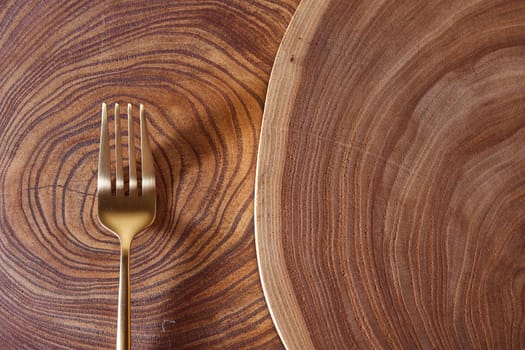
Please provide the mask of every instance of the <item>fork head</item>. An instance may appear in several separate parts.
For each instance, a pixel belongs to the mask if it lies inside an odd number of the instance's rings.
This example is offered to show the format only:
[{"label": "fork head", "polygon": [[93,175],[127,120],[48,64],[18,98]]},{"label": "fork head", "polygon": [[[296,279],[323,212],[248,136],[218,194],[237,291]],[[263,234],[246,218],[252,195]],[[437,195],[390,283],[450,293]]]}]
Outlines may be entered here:
[{"label": "fork head", "polygon": [[128,159],[129,167],[128,193],[125,192],[122,155],[120,119],[119,105],[115,103],[115,180],[112,184],[108,123],[107,106],[103,102],[97,184],[98,214],[101,224],[119,237],[121,244],[129,247],[135,234],[150,226],[156,215],[156,189],[153,159],[148,136],[143,104],[140,105],[141,182],[138,182],[137,175],[136,154],[133,140],[134,136],[132,110],[131,104],[128,104]]}]

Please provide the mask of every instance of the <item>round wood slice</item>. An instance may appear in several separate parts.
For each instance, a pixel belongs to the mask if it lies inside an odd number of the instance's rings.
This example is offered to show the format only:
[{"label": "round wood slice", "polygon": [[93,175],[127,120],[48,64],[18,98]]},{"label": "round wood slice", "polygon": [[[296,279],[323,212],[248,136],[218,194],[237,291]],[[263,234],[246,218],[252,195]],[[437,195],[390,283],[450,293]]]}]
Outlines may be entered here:
[{"label": "round wood slice", "polygon": [[96,178],[99,143],[101,103],[120,103],[123,119],[128,101],[132,103],[137,118],[139,102],[145,105],[156,170],[158,191],[158,218],[150,229],[136,236],[131,249],[131,323],[133,349],[283,349],[265,304],[258,274],[254,240],[253,197],[257,148],[265,92],[276,51],[299,0],[151,1],[96,0],[46,1],[8,1],[0,9],[0,349],[115,349],[119,260],[119,240],[101,226],[97,219]]},{"label": "round wood slice", "polygon": [[287,349],[525,349],[525,1],[387,1],[303,0],[282,43],[270,81],[260,143],[256,183],[256,243],[263,286],[272,316]]}]

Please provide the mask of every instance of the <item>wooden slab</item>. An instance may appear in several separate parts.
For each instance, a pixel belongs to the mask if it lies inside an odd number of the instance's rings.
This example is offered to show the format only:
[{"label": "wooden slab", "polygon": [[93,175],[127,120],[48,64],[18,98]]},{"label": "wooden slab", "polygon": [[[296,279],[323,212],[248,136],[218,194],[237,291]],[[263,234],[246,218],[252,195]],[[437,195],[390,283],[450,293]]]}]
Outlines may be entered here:
[{"label": "wooden slab", "polygon": [[303,0],[283,40],[270,81],[262,127],[256,183],[256,240],[264,290],[275,324],[288,349],[525,349],[525,3],[521,1],[389,1]]},{"label": "wooden slab", "polygon": [[119,255],[117,239],[98,224],[95,196],[101,102],[122,103],[145,104],[158,176],[159,212],[154,226],[134,239],[131,255],[133,349],[278,349],[283,348],[268,314],[258,276],[253,231],[253,194],[258,136],[268,78],[280,40],[297,5],[298,0],[154,1],[74,1],[4,1],[0,9],[0,349],[112,349],[115,343]]}]

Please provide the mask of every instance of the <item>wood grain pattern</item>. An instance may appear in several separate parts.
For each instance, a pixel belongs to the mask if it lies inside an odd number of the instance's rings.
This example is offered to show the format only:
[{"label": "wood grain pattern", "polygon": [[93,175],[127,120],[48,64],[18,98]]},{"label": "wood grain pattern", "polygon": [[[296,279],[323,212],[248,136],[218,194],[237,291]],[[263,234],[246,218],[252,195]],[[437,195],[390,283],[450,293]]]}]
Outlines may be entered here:
[{"label": "wood grain pattern", "polygon": [[134,239],[131,255],[132,307],[132,337],[133,349],[282,349],[267,310],[258,276],[253,235],[253,189],[258,136],[267,82],[277,47],[299,0],[155,1],[6,1],[0,8],[0,345],[1,349],[92,349],[115,348],[118,275],[118,240],[98,224],[95,199],[97,159],[101,103],[145,103],[156,166],[159,201],[158,216],[154,226]]},{"label": "wood grain pattern", "polygon": [[256,245],[265,294],[280,335],[288,349],[525,349],[525,3],[521,1],[387,1],[303,0],[281,45],[270,81],[260,141],[256,185]]}]

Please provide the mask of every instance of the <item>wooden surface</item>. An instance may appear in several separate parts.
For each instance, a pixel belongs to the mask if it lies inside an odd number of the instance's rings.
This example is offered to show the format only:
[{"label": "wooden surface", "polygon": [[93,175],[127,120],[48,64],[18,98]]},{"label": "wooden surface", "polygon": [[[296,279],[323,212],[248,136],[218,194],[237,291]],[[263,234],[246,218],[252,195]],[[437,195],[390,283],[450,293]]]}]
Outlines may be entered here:
[{"label": "wooden surface", "polygon": [[262,128],[256,184],[256,242],[264,289],[277,327],[288,349],[525,349],[525,3],[521,1],[389,1],[303,0],[280,48],[270,82]]},{"label": "wooden surface", "polygon": [[88,1],[7,1],[0,9],[0,349],[112,349],[115,343],[119,254],[117,239],[97,222],[95,193],[101,102],[139,105],[145,104],[156,165],[159,201],[158,217],[153,227],[135,238],[131,255],[133,349],[278,349],[283,348],[270,319],[259,281],[254,243],[253,196],[257,144],[268,77],[280,41],[299,0],[155,1]]}]

